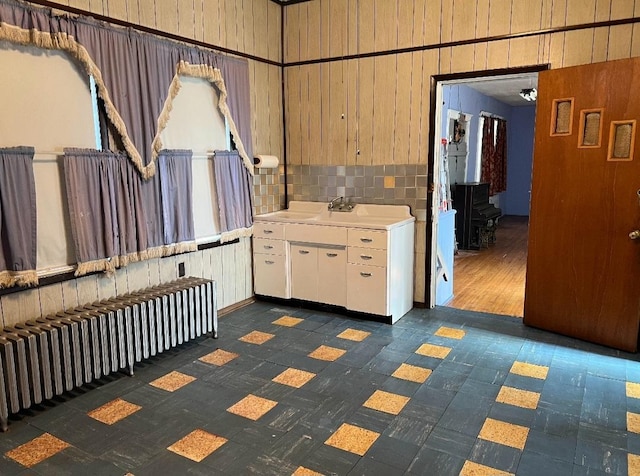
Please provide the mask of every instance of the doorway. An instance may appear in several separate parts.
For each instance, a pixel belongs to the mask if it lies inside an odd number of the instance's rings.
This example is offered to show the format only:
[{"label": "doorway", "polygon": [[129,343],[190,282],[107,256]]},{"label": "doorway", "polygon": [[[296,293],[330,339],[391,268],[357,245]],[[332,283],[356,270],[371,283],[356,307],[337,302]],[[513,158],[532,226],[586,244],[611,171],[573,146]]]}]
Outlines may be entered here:
[{"label": "doorway", "polygon": [[[432,251],[432,294],[435,304],[460,309],[523,317],[529,209],[533,150],[533,136],[535,121],[535,101],[528,101],[520,95],[520,91],[535,89],[537,84],[537,72],[547,68],[543,66],[518,71],[514,70],[436,77],[434,135],[434,179],[438,196],[434,198],[434,221]],[[477,237],[473,247],[459,236],[464,224],[460,219],[472,213],[475,223],[484,216],[486,209],[462,210],[461,199],[456,200],[456,190],[474,188],[474,184],[482,183],[482,125],[486,117],[499,117],[507,120],[507,186],[505,191],[482,199],[482,207],[488,207],[488,216],[500,213],[489,239]],[[474,224],[469,232],[477,234],[483,230]]]}]

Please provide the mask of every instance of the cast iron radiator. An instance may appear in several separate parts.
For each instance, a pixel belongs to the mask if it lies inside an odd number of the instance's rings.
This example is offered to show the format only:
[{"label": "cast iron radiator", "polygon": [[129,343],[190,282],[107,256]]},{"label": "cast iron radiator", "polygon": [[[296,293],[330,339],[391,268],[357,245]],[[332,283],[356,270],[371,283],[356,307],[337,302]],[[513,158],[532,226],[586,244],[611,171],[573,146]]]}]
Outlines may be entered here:
[{"label": "cast iron radiator", "polygon": [[197,278],[184,278],[169,283],[18,324],[0,330],[0,430],[7,431],[9,414],[15,413],[108,374],[124,370],[133,376],[134,364],[210,332],[217,338],[216,282]]}]

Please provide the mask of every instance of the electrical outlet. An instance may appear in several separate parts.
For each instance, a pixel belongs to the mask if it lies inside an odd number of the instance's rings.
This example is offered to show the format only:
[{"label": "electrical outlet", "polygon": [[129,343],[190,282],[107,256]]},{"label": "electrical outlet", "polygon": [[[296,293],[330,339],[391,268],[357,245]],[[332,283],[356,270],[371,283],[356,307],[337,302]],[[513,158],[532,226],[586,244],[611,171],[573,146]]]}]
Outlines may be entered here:
[{"label": "electrical outlet", "polygon": [[184,277],[186,273],[185,270],[185,264],[184,262],[180,262],[179,264],[178,262],[178,277]]}]

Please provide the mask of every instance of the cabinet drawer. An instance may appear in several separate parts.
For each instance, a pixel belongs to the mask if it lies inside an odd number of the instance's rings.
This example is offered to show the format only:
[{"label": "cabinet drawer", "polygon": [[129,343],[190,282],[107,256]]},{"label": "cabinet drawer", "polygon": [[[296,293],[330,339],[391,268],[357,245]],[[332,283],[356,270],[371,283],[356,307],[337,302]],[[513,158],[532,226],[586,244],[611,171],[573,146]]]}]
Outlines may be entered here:
[{"label": "cabinet drawer", "polygon": [[347,303],[347,308],[351,310],[370,313],[384,316],[388,315],[387,302],[388,294],[387,283],[386,268],[348,264],[347,267],[347,280],[348,284]]},{"label": "cabinet drawer", "polygon": [[348,245],[351,246],[371,248],[386,249],[387,247],[387,231],[379,231],[364,229],[349,228],[348,233]]},{"label": "cabinet drawer", "polygon": [[285,227],[283,223],[261,222],[254,222],[253,228],[254,236],[257,238],[284,239],[285,235]]},{"label": "cabinet drawer", "polygon": [[286,259],[285,255],[276,255],[256,254],[254,257],[254,290],[256,294],[285,298],[290,298],[289,289],[289,284]]},{"label": "cabinet drawer", "polygon": [[387,251],[382,249],[366,248],[356,247],[350,246],[348,249],[348,262],[354,264],[367,265],[381,267],[385,267],[387,263]]},{"label": "cabinet drawer", "polygon": [[269,254],[284,255],[286,252],[286,242],[283,240],[270,239],[262,238],[254,238],[254,252],[262,254]]}]

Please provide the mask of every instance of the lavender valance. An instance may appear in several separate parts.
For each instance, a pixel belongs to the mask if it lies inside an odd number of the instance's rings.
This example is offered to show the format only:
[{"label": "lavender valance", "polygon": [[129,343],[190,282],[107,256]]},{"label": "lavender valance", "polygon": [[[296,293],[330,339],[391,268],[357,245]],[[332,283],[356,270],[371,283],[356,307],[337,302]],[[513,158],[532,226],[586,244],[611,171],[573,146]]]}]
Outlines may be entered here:
[{"label": "lavender valance", "polygon": [[34,147],[16,147],[14,148],[0,148],[0,288],[18,285],[33,285],[38,283],[38,278],[36,270],[37,235],[36,196],[33,168]]},{"label": "lavender valance", "polygon": [[121,137],[122,143],[129,157],[146,179],[155,173],[155,160],[162,147],[160,133],[168,121],[172,101],[179,89],[179,74],[194,75],[206,78],[219,89],[219,107],[228,122],[239,152],[248,171],[253,174],[251,143],[248,61],[234,58],[138,32],[132,29],[117,28],[90,18],[55,14],[51,9],[32,6],[16,0],[0,0],[0,39],[24,45],[32,45],[43,48],[65,51],[78,60],[88,73],[95,77],[99,97],[104,101],[108,118]]}]

